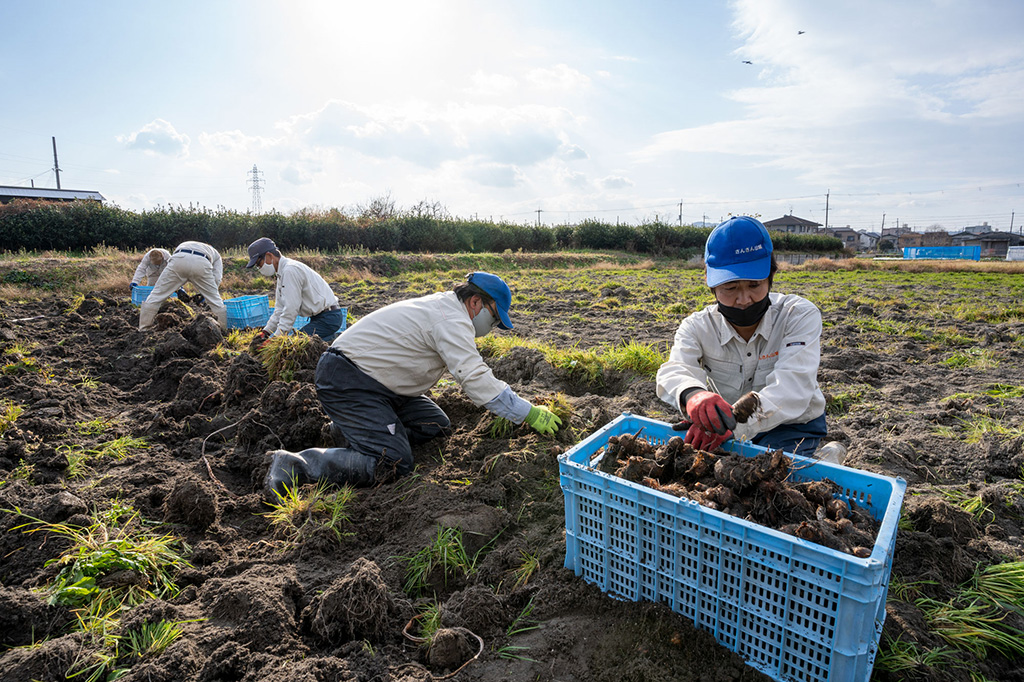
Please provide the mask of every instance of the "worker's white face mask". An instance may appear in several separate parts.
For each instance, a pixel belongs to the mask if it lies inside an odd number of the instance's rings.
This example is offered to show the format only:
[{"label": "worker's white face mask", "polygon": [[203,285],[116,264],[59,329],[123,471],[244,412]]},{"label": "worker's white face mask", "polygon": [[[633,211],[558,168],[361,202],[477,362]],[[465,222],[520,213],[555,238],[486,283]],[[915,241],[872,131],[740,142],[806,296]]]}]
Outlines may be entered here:
[{"label": "worker's white face mask", "polygon": [[472,320],[476,337],[482,337],[486,335],[492,330],[496,323],[494,317],[488,308],[484,306]]},{"label": "worker's white face mask", "polygon": [[267,277],[272,277],[276,275],[276,270],[274,265],[265,262],[265,263],[258,268],[261,274]]}]

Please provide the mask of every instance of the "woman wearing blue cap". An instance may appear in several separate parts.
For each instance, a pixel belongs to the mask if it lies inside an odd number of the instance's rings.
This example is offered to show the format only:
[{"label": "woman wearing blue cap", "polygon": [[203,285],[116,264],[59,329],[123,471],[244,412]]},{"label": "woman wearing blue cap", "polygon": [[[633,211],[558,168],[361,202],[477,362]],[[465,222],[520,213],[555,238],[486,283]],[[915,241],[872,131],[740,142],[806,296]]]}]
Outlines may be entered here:
[{"label": "woman wearing blue cap", "polygon": [[509,314],[511,290],[499,276],[484,272],[474,272],[452,290],[390,304],[362,318],[339,336],[319,360],[315,376],[318,399],[333,423],[332,432],[344,437],[349,447],[313,448],[296,453],[280,450],[275,452],[263,486],[271,502],[289,487],[321,479],[337,484],[370,485],[381,475],[405,475],[413,470],[411,446],[448,433],[450,422],[443,410],[425,395],[448,370],[475,404],[515,423],[527,422],[536,432],[553,434],[562,422],[549,410],[522,399],[484,363],[474,340],[498,328],[513,329]]},{"label": "woman wearing blue cap", "polygon": [[[661,366],[657,375],[658,397],[681,410],[689,424],[685,441],[701,450],[712,450],[731,437],[747,439],[757,444],[809,456],[815,452],[821,438],[827,434],[824,396],[817,383],[822,326],[821,313],[813,303],[797,295],[771,292],[776,265],[770,236],[761,222],[746,216],[730,218],[711,231],[705,246],[706,281],[718,302],[685,318],[678,328],[668,361]],[[744,423],[737,424],[731,406],[748,392],[756,392],[760,408]]]}]

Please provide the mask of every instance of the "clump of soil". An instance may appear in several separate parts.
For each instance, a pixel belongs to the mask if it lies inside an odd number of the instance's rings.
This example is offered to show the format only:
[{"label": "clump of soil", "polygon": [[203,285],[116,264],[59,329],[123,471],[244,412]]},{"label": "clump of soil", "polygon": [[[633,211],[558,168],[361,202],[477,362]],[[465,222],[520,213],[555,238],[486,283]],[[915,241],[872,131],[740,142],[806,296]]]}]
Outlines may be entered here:
[{"label": "clump of soil", "polygon": [[456,669],[475,655],[479,649],[479,641],[469,630],[459,627],[454,628],[441,628],[436,631],[426,658],[430,666],[435,669],[450,670]]},{"label": "clump of soil", "polygon": [[793,469],[793,460],[780,450],[767,450],[751,458],[719,450],[718,454],[695,449],[677,436],[657,447],[649,441],[634,434],[610,437],[598,469],[675,496],[692,500],[704,506],[862,558],[870,556],[879,524],[868,511],[851,502],[838,498],[839,486],[827,479],[794,483],[789,480]]},{"label": "clump of soil", "polygon": [[323,592],[314,598],[306,612],[311,631],[324,641],[338,644],[351,639],[364,639],[377,642],[387,631],[389,624],[389,613],[395,611],[395,604],[389,592],[378,565],[373,561],[359,557],[351,565],[346,573],[337,579]]}]

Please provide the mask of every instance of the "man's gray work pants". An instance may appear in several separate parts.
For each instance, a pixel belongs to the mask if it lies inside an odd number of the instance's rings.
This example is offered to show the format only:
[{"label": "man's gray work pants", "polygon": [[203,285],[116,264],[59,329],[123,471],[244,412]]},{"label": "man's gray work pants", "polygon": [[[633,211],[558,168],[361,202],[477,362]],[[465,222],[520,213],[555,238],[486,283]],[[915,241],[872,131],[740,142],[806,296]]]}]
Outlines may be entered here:
[{"label": "man's gray work pants", "polygon": [[376,458],[378,475],[387,473],[381,467],[393,468],[397,475],[409,474],[413,468],[412,446],[449,433],[450,421],[441,408],[426,396],[400,396],[363,372],[339,351],[332,348],[322,354],[315,371],[315,381],[317,394],[323,408],[349,442],[349,447],[362,454]]}]

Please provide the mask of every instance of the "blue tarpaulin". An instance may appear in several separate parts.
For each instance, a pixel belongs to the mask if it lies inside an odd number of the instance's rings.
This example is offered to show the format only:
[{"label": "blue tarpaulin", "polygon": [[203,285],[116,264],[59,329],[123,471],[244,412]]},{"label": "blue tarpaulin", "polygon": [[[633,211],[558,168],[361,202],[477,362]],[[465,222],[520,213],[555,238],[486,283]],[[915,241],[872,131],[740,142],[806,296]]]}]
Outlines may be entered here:
[{"label": "blue tarpaulin", "polygon": [[905,247],[903,250],[903,259],[966,259],[980,261],[981,246],[962,246],[956,247],[950,246],[948,247]]}]

